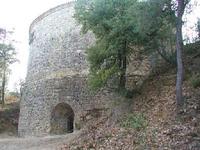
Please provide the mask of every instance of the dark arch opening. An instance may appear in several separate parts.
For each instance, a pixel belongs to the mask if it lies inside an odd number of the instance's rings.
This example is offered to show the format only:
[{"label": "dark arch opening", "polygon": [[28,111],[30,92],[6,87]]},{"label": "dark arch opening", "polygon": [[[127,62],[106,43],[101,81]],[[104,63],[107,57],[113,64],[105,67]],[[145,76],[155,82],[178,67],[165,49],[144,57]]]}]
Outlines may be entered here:
[{"label": "dark arch opening", "polygon": [[70,105],[69,105],[65,103],[61,103],[57,105],[56,105],[51,114],[51,129],[50,133],[53,134],[59,134],[72,133],[74,129],[74,112]]}]

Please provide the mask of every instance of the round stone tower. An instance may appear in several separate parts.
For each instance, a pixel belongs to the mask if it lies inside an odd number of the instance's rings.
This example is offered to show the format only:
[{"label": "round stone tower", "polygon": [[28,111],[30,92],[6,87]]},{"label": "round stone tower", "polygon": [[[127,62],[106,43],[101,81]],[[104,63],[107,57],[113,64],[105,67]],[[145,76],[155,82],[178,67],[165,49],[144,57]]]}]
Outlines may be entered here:
[{"label": "round stone tower", "polygon": [[94,42],[94,37],[92,33],[89,33],[85,35],[80,35],[80,27],[73,17],[74,11],[74,2],[69,2],[71,3],[64,4],[49,10],[34,20],[30,27],[29,40],[30,49],[28,69],[25,86],[24,85],[20,107],[20,114],[18,131],[20,136],[42,136],[50,134],[61,134],[71,132],[81,127],[83,123],[92,117],[87,115],[93,110],[95,110],[96,115],[105,108],[105,103],[102,101],[109,101],[105,98],[105,94],[100,94],[92,95],[89,91],[87,85],[88,64],[86,58],[85,49]]}]

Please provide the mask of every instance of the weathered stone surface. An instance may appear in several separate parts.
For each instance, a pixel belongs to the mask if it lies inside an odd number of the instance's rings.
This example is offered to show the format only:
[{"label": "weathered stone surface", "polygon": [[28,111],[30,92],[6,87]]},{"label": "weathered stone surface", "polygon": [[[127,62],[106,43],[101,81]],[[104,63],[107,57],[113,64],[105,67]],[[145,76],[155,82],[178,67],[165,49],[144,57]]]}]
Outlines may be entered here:
[{"label": "weathered stone surface", "polygon": [[89,90],[87,86],[88,65],[86,58],[85,49],[94,42],[94,37],[92,33],[89,33],[85,35],[80,34],[80,27],[73,17],[74,11],[74,3],[70,3],[61,5],[46,12],[37,18],[32,24],[30,28],[30,51],[28,69],[25,86],[24,86],[20,108],[20,115],[18,132],[20,136],[41,136],[48,135],[52,129],[51,124],[52,112],[57,105],[61,103],[65,103],[71,107],[74,112],[74,127],[76,123],[80,127],[83,125],[85,120],[81,119],[82,114],[87,111],[95,109],[99,109],[99,110],[107,108],[112,96],[109,92],[100,92],[94,95]]},{"label": "weathered stone surface", "polygon": [[[90,33],[82,35],[80,34],[81,26],[77,23],[73,17],[74,13],[74,2],[70,2],[56,7],[44,13],[33,21],[30,27],[29,35],[30,39],[29,41],[30,47],[28,70],[26,80],[22,94],[22,98],[20,106],[20,114],[18,131],[20,136],[44,136],[50,134],[54,127],[51,124],[53,110],[60,104],[66,104],[70,106],[74,113],[74,128],[80,129],[87,121],[95,117],[99,117],[101,115],[105,115],[108,109],[112,105],[114,100],[120,99],[121,98],[110,92],[103,90],[95,94],[91,92],[87,86],[87,78],[89,67],[86,57],[86,48],[95,42],[94,34]],[[139,63],[134,61],[134,57],[131,57],[129,65],[127,66],[126,79],[127,80],[126,87],[131,90],[134,89],[134,84],[138,85],[141,80],[141,76],[143,79],[150,71],[149,67],[153,63],[149,63],[148,59]],[[65,130],[63,127],[64,124],[62,116],[60,119],[60,124],[55,124],[56,128],[62,126],[61,130]]]}]

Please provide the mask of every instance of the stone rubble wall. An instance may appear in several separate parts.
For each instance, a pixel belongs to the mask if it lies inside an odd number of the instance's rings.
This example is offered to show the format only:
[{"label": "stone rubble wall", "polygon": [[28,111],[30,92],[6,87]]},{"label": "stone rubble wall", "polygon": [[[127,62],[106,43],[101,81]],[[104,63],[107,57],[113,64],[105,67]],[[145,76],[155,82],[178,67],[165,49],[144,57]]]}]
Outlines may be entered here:
[{"label": "stone rubble wall", "polygon": [[101,92],[93,95],[87,86],[88,64],[86,60],[86,55],[85,51],[88,46],[95,42],[94,34],[90,33],[83,35],[80,34],[81,26],[77,23],[73,17],[74,11],[74,3],[67,3],[69,4],[64,4],[52,9],[38,17],[32,24],[30,28],[30,42],[29,40],[30,48],[28,70],[26,80],[22,94],[22,98],[20,106],[20,115],[18,131],[20,136],[42,136],[49,135],[51,129],[50,120],[52,111],[56,105],[63,102],[71,106],[75,114],[75,121],[74,125],[83,126],[85,120],[81,119],[84,113],[88,112],[89,110],[98,109],[100,110],[109,107],[108,104],[112,97],[109,92]]},{"label": "stone rubble wall", "polygon": [[[80,34],[81,26],[77,23],[73,17],[74,13],[74,2],[69,2],[71,3],[64,4],[51,9],[34,20],[30,27],[29,34],[29,43],[30,47],[28,69],[26,80],[22,94],[22,98],[20,106],[20,114],[18,130],[19,136],[42,136],[49,135],[51,130],[51,126],[50,122],[53,109],[60,103],[65,103],[71,106],[75,115],[75,120],[74,125],[75,129],[80,128],[89,120],[93,117],[99,117],[99,114],[106,114],[106,110],[113,104],[113,100],[116,101],[121,98],[106,90],[101,91],[95,94],[90,91],[87,85],[87,79],[89,71],[89,65],[86,59],[86,48],[95,42],[94,34],[90,33],[83,35]],[[127,87],[131,89],[135,81],[134,75],[139,74],[143,75],[149,71],[147,66],[147,70],[137,73],[133,63],[129,63],[127,74],[131,76],[127,78]],[[141,67],[145,66],[149,62],[143,62]]]}]

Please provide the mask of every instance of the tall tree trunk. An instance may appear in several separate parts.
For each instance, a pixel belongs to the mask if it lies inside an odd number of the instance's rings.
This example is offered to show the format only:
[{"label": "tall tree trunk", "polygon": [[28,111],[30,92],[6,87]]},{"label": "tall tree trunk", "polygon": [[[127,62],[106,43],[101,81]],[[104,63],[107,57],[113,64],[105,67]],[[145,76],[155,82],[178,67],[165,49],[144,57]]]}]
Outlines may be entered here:
[{"label": "tall tree trunk", "polygon": [[121,89],[125,89],[126,81],[126,56],[123,56],[122,59],[122,63],[121,61],[122,65],[121,63],[121,68],[120,71],[121,69],[120,77],[119,86]]},{"label": "tall tree trunk", "polygon": [[123,51],[122,49],[122,54],[121,54],[119,63],[120,67],[119,65],[120,69],[120,73],[119,86],[120,89],[125,89],[126,81],[126,76],[127,62],[126,53],[127,45],[125,40]]},{"label": "tall tree trunk", "polygon": [[6,70],[4,66],[3,70],[3,74],[2,83],[2,91],[1,92],[2,96],[1,94],[2,102],[2,107],[4,107],[5,103],[5,89],[6,75]]},{"label": "tall tree trunk", "polygon": [[184,104],[182,92],[183,76],[183,59],[182,61],[183,46],[182,29],[182,17],[184,12],[185,6],[184,0],[177,0],[178,4],[177,14],[176,29],[176,41],[177,57],[177,73],[176,90],[176,99],[177,111]]}]

